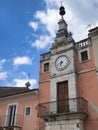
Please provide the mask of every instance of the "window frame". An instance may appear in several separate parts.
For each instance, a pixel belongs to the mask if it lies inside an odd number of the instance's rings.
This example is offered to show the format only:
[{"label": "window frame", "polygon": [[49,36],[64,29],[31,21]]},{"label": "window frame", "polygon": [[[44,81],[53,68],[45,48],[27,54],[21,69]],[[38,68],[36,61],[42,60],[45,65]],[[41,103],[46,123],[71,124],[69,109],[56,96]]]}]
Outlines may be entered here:
[{"label": "window frame", "polygon": [[[49,66],[49,62],[45,62],[43,65],[43,72],[48,72],[49,70]],[[48,69],[45,69],[45,66],[46,64],[46,68],[48,68]]]},{"label": "window frame", "polygon": [[85,51],[81,52],[81,61],[83,62],[87,60],[88,60],[88,53],[86,49]]},{"label": "window frame", "polygon": [[[87,62],[91,59],[90,58],[89,48],[85,48],[87,49],[83,49],[79,51],[79,63],[82,63]],[[84,52],[87,51],[87,55],[88,59],[84,60],[82,60],[82,53]]]},{"label": "window frame", "polygon": [[[32,107],[30,106],[25,106],[24,115],[24,116],[30,116],[31,114]],[[27,108],[31,108],[30,109],[29,115],[27,113]]]}]

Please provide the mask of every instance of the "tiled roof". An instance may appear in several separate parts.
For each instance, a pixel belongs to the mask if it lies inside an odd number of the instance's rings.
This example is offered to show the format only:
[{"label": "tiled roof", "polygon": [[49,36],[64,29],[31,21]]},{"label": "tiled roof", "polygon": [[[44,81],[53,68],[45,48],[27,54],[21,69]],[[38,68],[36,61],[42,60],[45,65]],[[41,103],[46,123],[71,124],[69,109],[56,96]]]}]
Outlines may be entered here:
[{"label": "tiled roof", "polygon": [[38,89],[36,89],[30,90],[29,88],[25,87],[0,87],[0,98],[14,95],[23,93],[30,92],[36,90]]}]

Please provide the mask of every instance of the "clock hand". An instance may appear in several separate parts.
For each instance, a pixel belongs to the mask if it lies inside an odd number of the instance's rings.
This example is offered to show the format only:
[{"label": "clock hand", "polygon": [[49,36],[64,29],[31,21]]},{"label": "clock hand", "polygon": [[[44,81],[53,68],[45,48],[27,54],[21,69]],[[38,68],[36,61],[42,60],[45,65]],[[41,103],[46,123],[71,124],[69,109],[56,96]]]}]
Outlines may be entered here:
[{"label": "clock hand", "polygon": [[61,67],[63,62],[63,61],[61,61],[60,64]]}]

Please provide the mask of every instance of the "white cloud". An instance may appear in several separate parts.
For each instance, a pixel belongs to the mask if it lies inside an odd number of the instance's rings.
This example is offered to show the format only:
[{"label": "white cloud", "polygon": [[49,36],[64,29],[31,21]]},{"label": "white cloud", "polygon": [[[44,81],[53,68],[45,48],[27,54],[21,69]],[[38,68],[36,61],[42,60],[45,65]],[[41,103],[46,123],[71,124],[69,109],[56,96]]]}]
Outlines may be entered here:
[{"label": "white cloud", "polygon": [[59,18],[58,11],[59,10],[54,9],[50,9],[48,7],[46,12],[41,11],[37,11],[35,16],[37,20],[38,19],[40,22],[40,23],[45,25],[46,29],[52,37],[55,36],[55,33],[57,29],[57,23]]},{"label": "white cloud", "polygon": [[14,61],[14,65],[31,65],[32,64],[32,60],[27,56],[19,57],[20,56],[16,57],[15,56],[13,63]]},{"label": "white cloud", "polygon": [[[55,22],[59,20],[57,20],[59,16],[58,17],[58,13],[57,10],[53,9],[47,9],[47,12],[39,11],[36,12],[35,17],[38,21],[39,19],[39,22],[42,26],[43,24],[46,31],[43,31],[45,29],[41,28],[42,30],[43,34],[42,32],[42,36],[41,34],[32,44],[32,46],[37,48],[38,49],[43,49],[47,47],[48,45],[50,48],[51,42],[52,44],[54,37],[55,39],[55,35],[57,30],[57,22]],[[43,33],[45,32],[45,34]],[[46,33],[47,32],[49,33]]]},{"label": "white cloud", "polygon": [[1,61],[0,59],[0,63],[2,63],[2,64],[6,62],[6,59],[2,59]]},{"label": "white cloud", "polygon": [[18,76],[19,79],[24,78],[29,78],[28,73],[23,71],[19,73]]},{"label": "white cloud", "polygon": [[58,0],[45,0],[45,1],[47,8],[53,8],[58,6],[59,4],[60,6],[60,1]]},{"label": "white cloud", "polygon": [[8,76],[6,71],[4,72],[0,72],[0,80],[5,80]]},{"label": "white cloud", "polygon": [[32,28],[33,28],[34,31],[36,31],[38,27],[38,24],[35,22],[31,21],[27,24]]},{"label": "white cloud", "polygon": [[3,65],[7,60],[6,59],[2,59],[1,61],[0,59],[0,70],[2,70],[3,66]]},{"label": "white cloud", "polygon": [[95,25],[98,26],[98,20],[97,20]]},{"label": "white cloud", "polygon": [[[14,82],[14,86],[17,87],[26,87],[25,84],[26,83],[28,82],[28,79],[15,79],[13,80]],[[29,79],[30,84],[31,84],[30,88],[34,88],[34,87],[36,84],[36,80],[34,79]]]},{"label": "white cloud", "polygon": [[[80,22],[81,20],[80,24],[78,24],[79,26],[82,22],[82,24],[90,24],[95,25],[95,23],[98,18],[97,19],[98,5],[98,1],[94,0],[85,0],[87,1],[83,0],[82,1],[80,0],[75,0],[75,2],[73,1],[66,0],[65,4],[64,2],[65,8],[67,4],[69,11],[70,9],[73,15],[74,15],[74,19],[78,19]],[[71,22],[73,23],[74,20]]]},{"label": "white cloud", "polygon": [[[91,28],[96,27],[94,26],[98,26],[98,19],[97,15],[98,9],[98,0],[79,0],[71,1],[67,0],[65,1],[63,0],[63,4],[65,8],[66,13],[64,17],[64,18],[68,25],[68,30],[72,32],[73,36],[73,37],[75,40],[76,41],[81,40],[87,37],[88,31],[90,28],[86,29],[86,26],[87,28],[88,24],[91,24]],[[42,11],[36,11],[35,16],[37,22],[39,23],[39,27],[37,28],[41,29],[41,36],[40,34],[38,38],[36,36],[36,39],[32,44],[33,47],[36,47],[40,49],[44,49],[45,47],[49,46],[52,41],[55,37],[56,36],[56,32],[58,29],[58,28],[57,24],[60,19],[61,16],[59,14],[59,8],[61,5],[59,0],[44,0],[46,4],[46,10]],[[47,39],[51,39],[51,40],[47,42],[46,38]],[[48,43],[45,43],[46,42]]]},{"label": "white cloud", "polygon": [[32,43],[32,46],[37,48],[37,49],[41,48],[39,49],[44,49],[50,42],[51,44],[52,39],[53,38],[47,35],[43,35],[39,37],[40,38],[36,40],[36,41]]},{"label": "white cloud", "polygon": [[[56,35],[55,31],[59,29],[58,28],[57,24],[60,19],[61,16],[59,14],[59,9],[60,3],[58,1],[50,0],[45,0],[46,2],[46,4],[48,8],[47,7],[47,11],[46,13],[44,12],[38,12],[37,10],[36,17],[37,18],[39,18],[41,23],[45,24],[46,28],[48,31],[49,33],[50,31],[50,37],[54,36],[55,37]],[[69,5],[69,3],[68,0],[66,3],[63,0],[63,2],[65,9],[66,13],[64,17],[65,20],[69,26],[68,25],[68,30],[72,32],[73,36],[76,41],[79,40],[83,39],[83,38],[87,37],[87,31],[89,30],[85,30],[85,29],[88,24],[82,23],[80,18],[78,17],[77,17],[76,13],[73,13],[73,11],[71,7],[69,7],[73,5]],[[54,6],[58,6],[58,8],[56,8],[52,9],[50,8]],[[68,2],[68,4],[67,4],[66,4],[67,2]],[[48,20],[49,22],[49,23],[47,22]],[[52,23],[54,24],[51,24]]]}]

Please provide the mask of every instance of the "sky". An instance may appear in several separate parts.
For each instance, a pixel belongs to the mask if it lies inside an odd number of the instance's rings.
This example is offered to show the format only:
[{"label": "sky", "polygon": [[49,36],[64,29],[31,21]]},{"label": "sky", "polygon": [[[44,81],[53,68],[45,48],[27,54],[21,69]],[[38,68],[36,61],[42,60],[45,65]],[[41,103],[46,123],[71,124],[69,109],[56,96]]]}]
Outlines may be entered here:
[{"label": "sky", "polygon": [[[31,87],[29,88],[38,88],[39,75],[40,55],[41,54],[50,51],[51,44],[52,44],[58,30],[58,23],[61,17],[59,14],[59,8],[61,5],[61,0],[37,0],[39,1],[33,0],[0,0],[0,86],[25,87],[25,83],[29,81],[31,83]],[[85,38],[87,38],[88,34],[88,30],[98,26],[98,0],[62,0],[62,3],[65,8],[66,13],[64,17],[64,18],[68,25],[68,31],[72,33],[73,37],[76,42]]]}]

